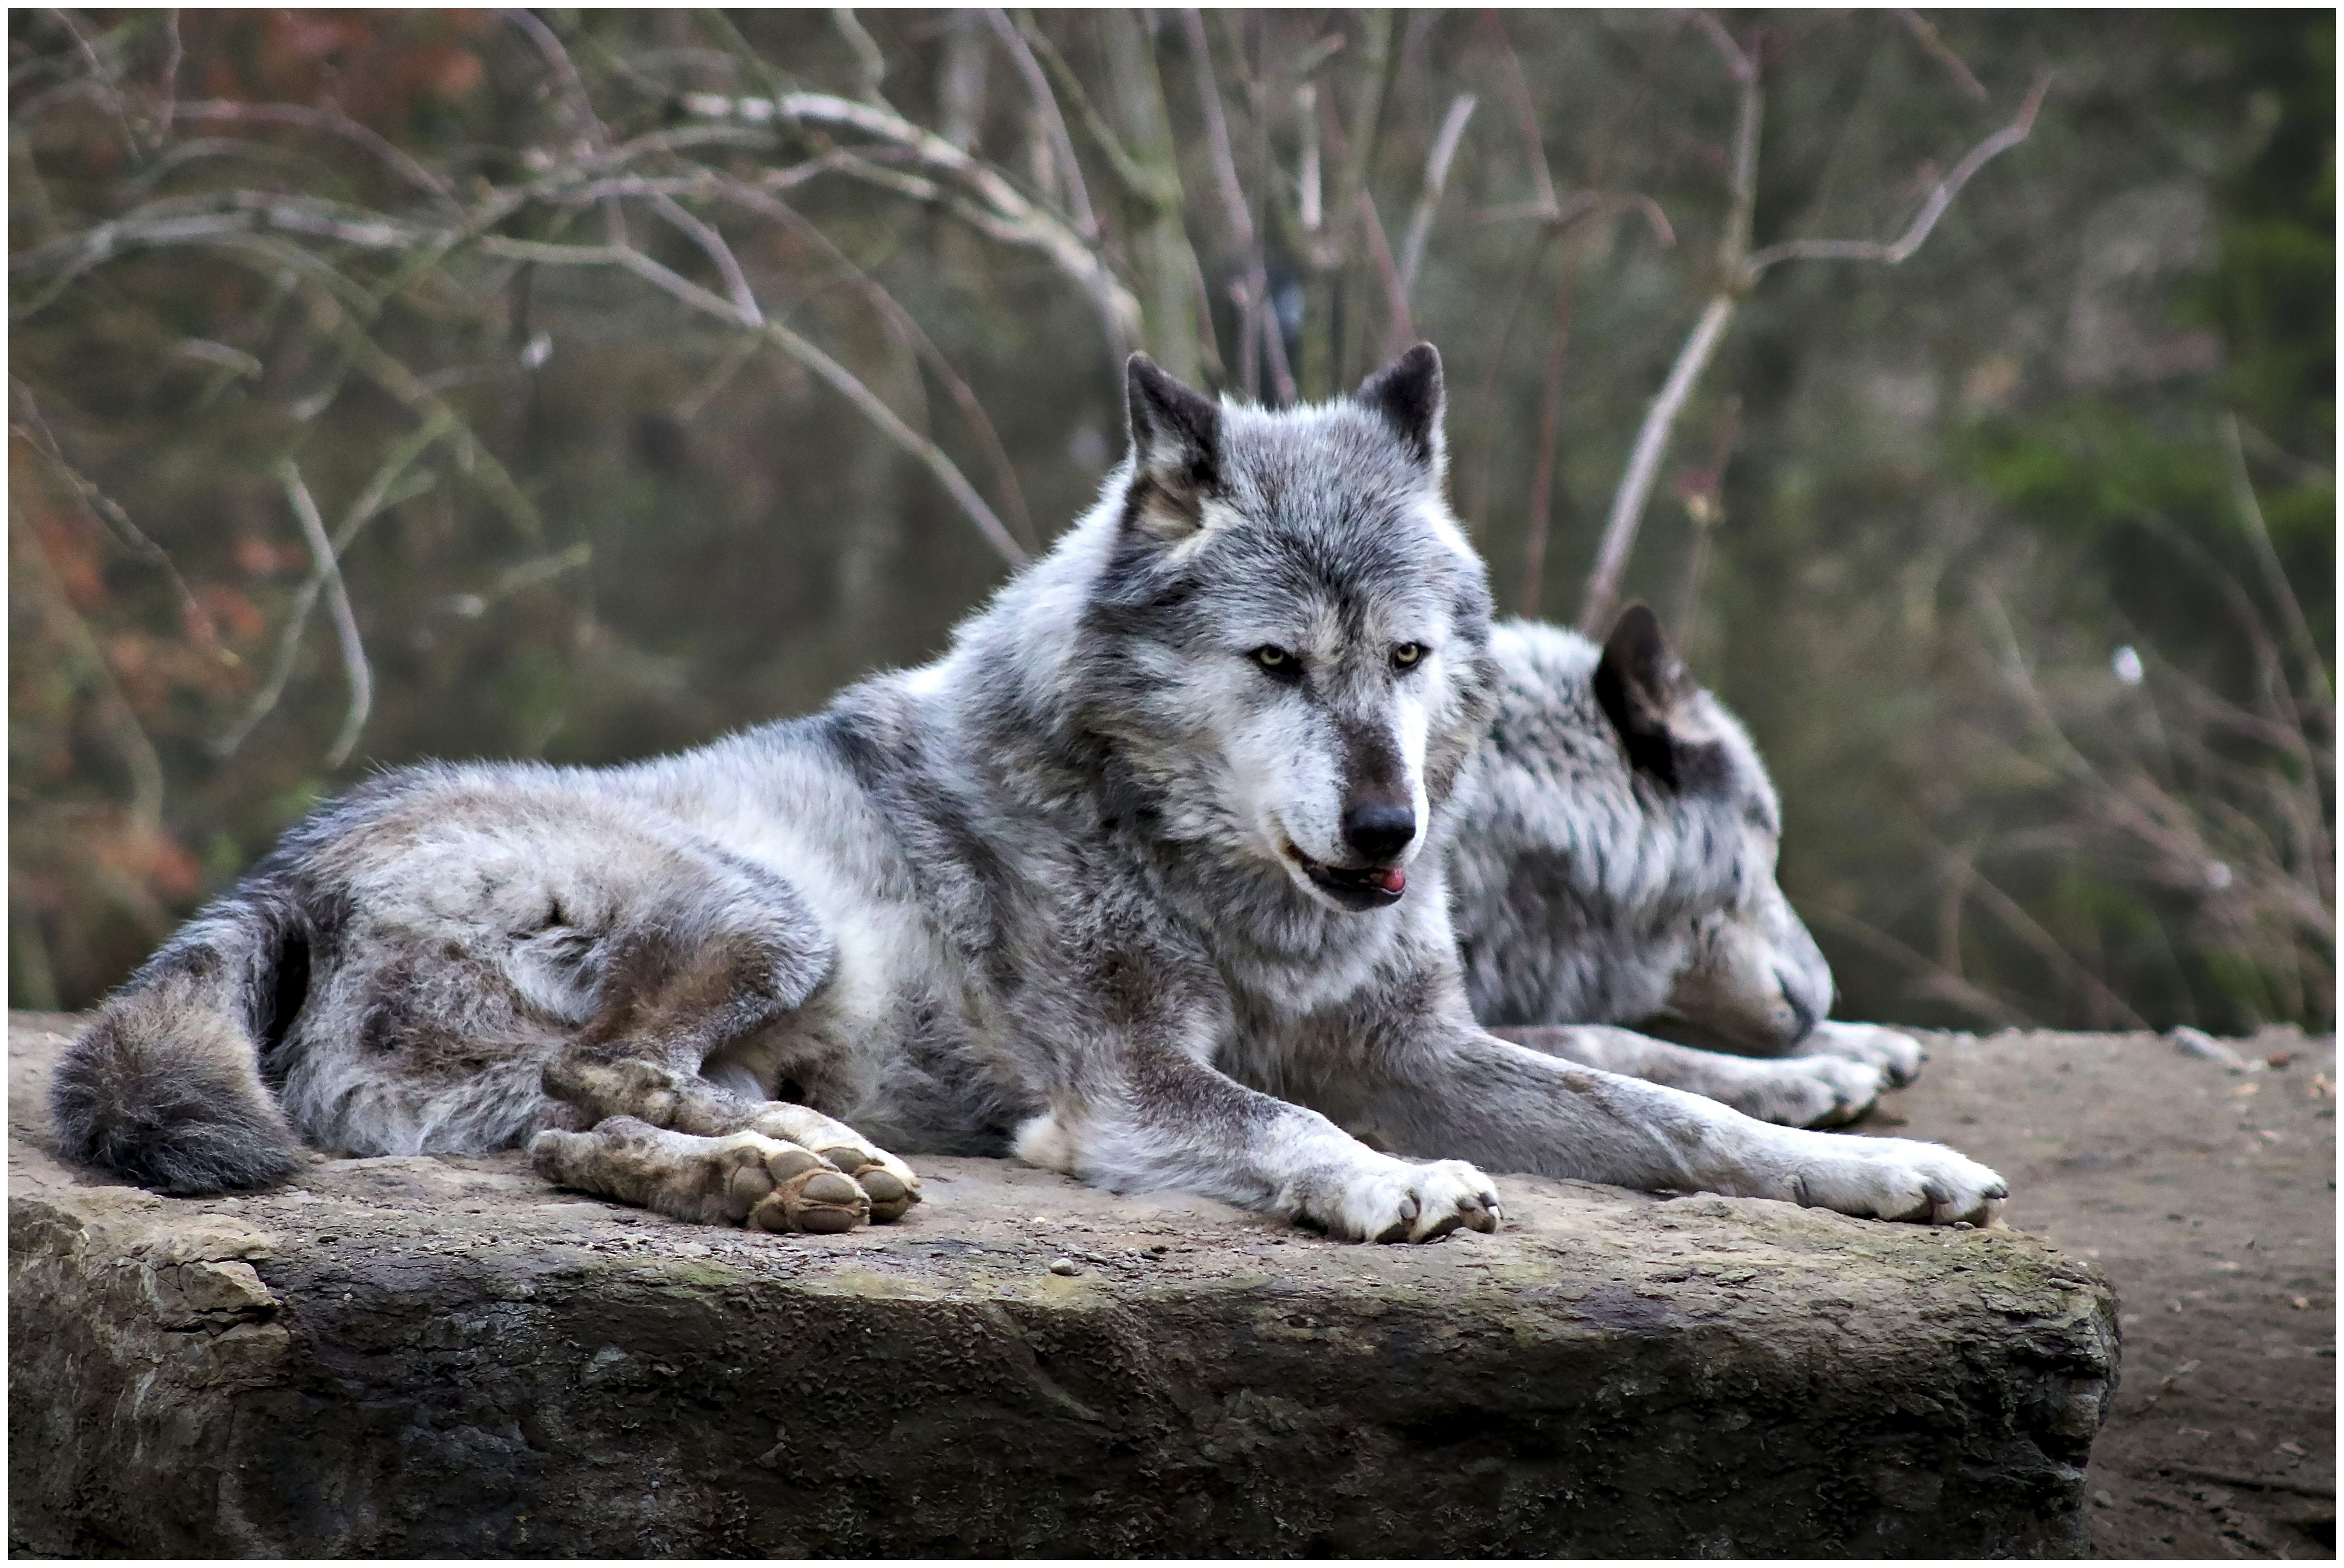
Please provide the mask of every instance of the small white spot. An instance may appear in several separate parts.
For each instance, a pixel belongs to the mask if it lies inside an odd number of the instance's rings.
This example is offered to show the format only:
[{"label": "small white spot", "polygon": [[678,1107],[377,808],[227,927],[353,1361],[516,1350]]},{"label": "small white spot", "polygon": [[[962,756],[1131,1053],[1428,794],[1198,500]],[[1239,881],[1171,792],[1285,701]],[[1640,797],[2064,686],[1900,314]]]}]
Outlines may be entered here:
[{"label": "small white spot", "polygon": [[2208,862],[2205,869],[2206,884],[2209,889],[2219,891],[2229,887],[2234,880],[2234,875],[2230,867],[2219,861]]},{"label": "small white spot", "polygon": [[542,366],[550,358],[553,345],[550,333],[541,330],[532,335],[521,351],[520,358],[523,367],[533,370]]},{"label": "small white spot", "polygon": [[2116,649],[2111,660],[2112,672],[2118,682],[2127,686],[2138,686],[2145,680],[2145,668],[2139,654],[2131,645],[2121,645]]}]

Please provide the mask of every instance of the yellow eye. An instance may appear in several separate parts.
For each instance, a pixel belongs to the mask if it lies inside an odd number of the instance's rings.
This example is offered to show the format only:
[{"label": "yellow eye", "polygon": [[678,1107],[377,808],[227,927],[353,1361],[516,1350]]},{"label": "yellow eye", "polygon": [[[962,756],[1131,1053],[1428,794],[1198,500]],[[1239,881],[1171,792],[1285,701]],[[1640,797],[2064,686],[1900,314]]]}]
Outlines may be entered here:
[{"label": "yellow eye", "polygon": [[1265,669],[1276,671],[1290,668],[1294,657],[1285,650],[1273,645],[1266,645],[1253,651],[1251,657]]},{"label": "yellow eye", "polygon": [[1405,670],[1415,666],[1422,658],[1426,651],[1422,645],[1415,642],[1406,642],[1394,646],[1391,656],[1394,667]]}]

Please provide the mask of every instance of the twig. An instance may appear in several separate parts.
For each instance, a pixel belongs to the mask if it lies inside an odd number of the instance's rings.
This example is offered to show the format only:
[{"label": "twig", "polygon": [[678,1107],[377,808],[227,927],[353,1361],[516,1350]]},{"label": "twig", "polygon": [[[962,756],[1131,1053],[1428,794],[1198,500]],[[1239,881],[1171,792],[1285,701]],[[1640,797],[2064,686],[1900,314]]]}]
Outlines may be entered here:
[{"label": "twig", "polygon": [[2312,683],[2315,697],[2326,701],[2330,691],[2326,667],[2315,637],[2272,543],[2242,452],[2238,421],[2234,414],[2225,413],[2222,421],[2225,452],[2234,500],[2268,589],[2284,614],[2289,633]]},{"label": "twig", "polygon": [[1403,244],[1399,270],[1403,294],[1411,292],[1425,253],[1435,215],[1465,129],[1479,102],[1475,95],[1460,94],[1452,102],[1428,156],[1423,181]]},{"label": "twig", "polygon": [[1370,255],[1385,292],[1391,320],[1386,344],[1385,359],[1389,359],[1419,339],[1409,311],[1406,288],[1391,252],[1370,192],[1362,186],[1358,196],[1359,215]]},{"label": "twig", "polygon": [[1068,212],[1077,234],[1095,244],[1100,237],[1100,230],[1065,119],[1042,65],[1005,10],[995,7],[985,12],[990,25],[1018,70],[1039,115],[1066,187]]},{"label": "twig", "polygon": [[327,768],[338,767],[347,760],[361,732],[371,707],[371,677],[354,613],[348,596],[332,541],[328,537],[315,502],[293,461],[288,458],[278,468],[278,476],[314,557],[316,574],[323,584],[338,635],[349,688],[349,706],[340,730],[324,759]]},{"label": "twig", "polygon": [[1734,295],[1722,293],[1710,299],[1643,420],[1602,534],[1596,562],[1588,582],[1579,622],[1581,633],[1594,637],[1610,614],[1643,510],[1675,420],[1718,344],[1739,302]]},{"label": "twig", "polygon": [[783,223],[813,245],[844,272],[888,325],[890,329],[941,381],[985,451],[1010,523],[1023,548],[1038,554],[1039,542],[1013,464],[980,400],[947,359],[891,293],[862,269],[817,227],[793,208],[756,188],[737,188],[730,192],[742,205]]},{"label": "twig", "polygon": [[1177,193],[1167,193],[1165,182],[1131,155],[1114,128],[1107,124],[1072,68],[1052,41],[1034,23],[1029,13],[1020,9],[1015,18],[1020,36],[1030,46],[1056,85],[1057,92],[1072,103],[1089,137],[1106,159],[1127,192],[1152,205],[1163,206],[1167,198],[1177,200]]},{"label": "twig", "polygon": [[74,608],[53,561],[32,526],[12,515],[11,534],[21,539],[43,601],[51,619],[95,681],[97,705],[131,782],[130,818],[138,828],[150,835],[160,830],[166,783],[160,760],[89,626]]},{"label": "twig", "polygon": [[712,226],[687,211],[670,196],[661,195],[652,199],[653,210],[693,240],[714,263],[725,281],[731,300],[743,325],[753,329],[762,326],[765,319],[739,262],[722,236]]},{"label": "twig", "polygon": [[1881,955],[1919,972],[1913,989],[1967,1008],[1979,1017],[2000,1027],[2028,1028],[2036,1026],[2032,1017],[1959,976],[1951,974],[1931,959],[1869,923],[1822,905],[1803,910],[1807,920],[1830,926]]},{"label": "twig", "polygon": [[1497,43],[1506,68],[1501,76],[1514,107],[1537,189],[1537,210],[1550,217],[1561,209],[1545,156],[1532,98],[1521,63],[1507,36],[1499,12],[1486,9],[1482,15],[1488,31]]},{"label": "twig", "polygon": [[986,232],[1005,242],[1040,250],[1093,298],[1106,322],[1111,343],[1137,342],[1142,320],[1139,304],[1090,246],[1057,217],[1035,206],[989,166],[929,131],[883,108],[826,94],[793,93],[775,100],[727,98],[719,95],[686,94],[681,102],[688,111],[704,115],[774,116],[795,122],[849,126],[906,151],[921,164],[965,184],[983,205],[960,209]]},{"label": "twig", "polygon": [[1676,359],[1662,392],[1648,410],[1609,513],[1580,613],[1579,630],[1592,636],[1611,612],[1674,421],[1743,297],[1773,265],[1791,259],[1850,259],[1900,264],[1923,244],[1961,188],[1988,160],[2026,139],[2051,81],[2040,77],[2013,122],[1977,145],[1932,192],[1904,234],[1893,242],[1823,240],[1793,241],[1752,253],[1749,249],[1756,188],[1756,165],[1763,103],[1757,61],[1737,45],[1715,17],[1703,11],[1695,17],[1725,57],[1741,91],[1734,142],[1731,152],[1729,215],[1719,250],[1720,284]]},{"label": "twig", "polygon": [[851,8],[833,8],[831,15],[834,24],[857,57],[863,100],[894,113],[881,91],[886,73],[885,58],[882,50]]},{"label": "twig", "polygon": [[2013,122],[1979,143],[1933,188],[1904,234],[1894,241],[1797,240],[1769,247],[1752,255],[1747,261],[1753,279],[1781,261],[1794,259],[1874,260],[1891,266],[1901,264],[1923,245],[1963,187],[1991,159],[2026,141],[2053,79],[2047,74],[2038,79]]},{"label": "twig", "polygon": [[1965,93],[1976,101],[1985,102],[1990,95],[1955,52],[1944,42],[1935,25],[1911,9],[1900,8],[1895,13],[1924,49],[1946,67]]},{"label": "twig", "polygon": [[999,554],[1012,566],[1023,566],[1027,554],[948,456],[935,444],[914,430],[850,371],[807,339],[770,319],[753,329],[743,322],[731,302],[691,282],[642,252],[626,247],[549,244],[492,238],[482,244],[490,252],[560,265],[618,265],[679,300],[720,319],[755,331],[817,375],[861,410],[885,434],[923,463],[960,505]]},{"label": "twig", "polygon": [[[316,567],[297,591],[278,636],[277,650],[267,677],[234,725],[207,744],[213,756],[223,760],[234,755],[251,733],[278,705],[292,674],[308,617],[326,585],[325,576]],[[344,517],[329,542],[329,554],[335,557],[348,550],[366,523],[386,505],[395,484],[414,460],[456,426],[452,417],[427,420],[421,427],[394,445]]]},{"label": "twig", "polygon": [[453,202],[454,187],[370,128],[335,110],[289,104],[253,104],[225,100],[198,100],[169,106],[167,112],[174,120],[221,119],[292,125],[340,137],[370,152],[411,184],[435,197]]},{"label": "twig", "polygon": [[1280,405],[1291,405],[1297,399],[1297,386],[1284,350],[1283,335],[1271,305],[1263,253],[1238,172],[1201,15],[1192,7],[1181,12],[1196,70],[1209,155],[1233,244],[1245,256],[1246,274],[1238,302],[1247,319],[1246,334],[1265,349],[1275,394]]},{"label": "twig", "polygon": [[216,628],[167,551],[136,524],[126,511],[67,460],[40,411],[30,387],[12,377],[12,389],[25,410],[25,419],[13,422],[11,429],[32,443],[73,488],[86,508],[132,553],[163,570],[177,596],[190,635],[207,646],[217,647]]},{"label": "twig", "polygon": [[1556,321],[1543,382],[1540,439],[1533,479],[1531,513],[1524,548],[1524,575],[1520,612],[1525,617],[1535,617],[1539,612],[1549,531],[1552,488],[1560,434],[1561,384],[1571,322],[1571,310],[1580,251],[1577,243],[1566,240],[1566,253],[1557,288]]}]

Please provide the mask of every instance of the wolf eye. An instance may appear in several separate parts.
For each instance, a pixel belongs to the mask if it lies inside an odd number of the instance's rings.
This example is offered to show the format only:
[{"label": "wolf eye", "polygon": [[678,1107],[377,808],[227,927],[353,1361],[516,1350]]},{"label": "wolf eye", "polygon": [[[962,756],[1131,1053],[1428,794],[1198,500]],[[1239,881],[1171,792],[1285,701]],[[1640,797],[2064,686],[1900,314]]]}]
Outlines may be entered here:
[{"label": "wolf eye", "polygon": [[1301,666],[1299,658],[1288,651],[1275,645],[1265,645],[1252,651],[1248,656],[1265,672],[1281,680],[1292,681],[1300,677]]},{"label": "wolf eye", "polygon": [[1411,669],[1420,663],[1427,650],[1418,642],[1404,642],[1395,646],[1391,654],[1391,661],[1394,667],[1402,670]]}]

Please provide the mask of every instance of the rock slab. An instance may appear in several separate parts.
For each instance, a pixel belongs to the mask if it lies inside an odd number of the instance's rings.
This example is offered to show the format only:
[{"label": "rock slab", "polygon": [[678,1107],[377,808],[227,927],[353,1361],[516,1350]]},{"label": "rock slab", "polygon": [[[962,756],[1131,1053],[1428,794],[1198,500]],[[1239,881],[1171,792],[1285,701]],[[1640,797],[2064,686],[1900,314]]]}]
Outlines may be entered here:
[{"label": "rock slab", "polygon": [[48,1148],[41,1089],[72,1019],[16,1015],[11,1027],[10,1541],[20,1553],[57,1555],[1361,1556],[2064,1555],[2085,1550],[2084,1466],[2117,1377],[2115,1302],[2096,1271],[2025,1234],[1891,1227],[1767,1201],[1649,1196],[1522,1176],[1501,1179],[1508,1228],[1422,1248],[1341,1246],[1198,1199],[1113,1197],[1014,1163],[923,1160],[928,1199],[904,1223],[836,1238],[769,1237],[686,1225],[548,1189],[517,1158],[322,1159],[285,1190],[239,1200],[169,1200],[69,1169]]}]

